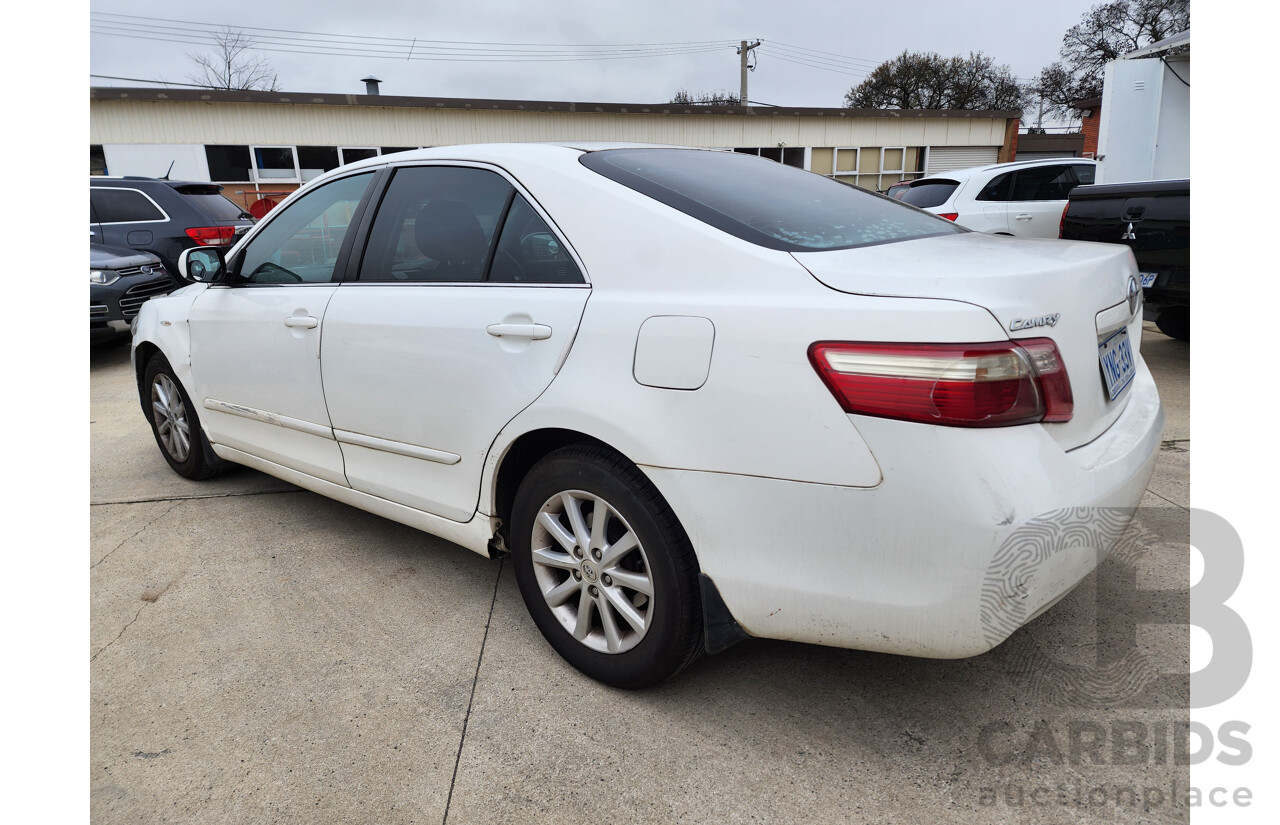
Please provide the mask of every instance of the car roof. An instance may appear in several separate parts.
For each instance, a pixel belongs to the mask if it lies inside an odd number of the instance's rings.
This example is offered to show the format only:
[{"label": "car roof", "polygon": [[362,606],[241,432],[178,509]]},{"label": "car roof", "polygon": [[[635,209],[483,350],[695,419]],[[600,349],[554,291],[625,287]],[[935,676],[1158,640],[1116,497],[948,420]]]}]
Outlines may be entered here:
[{"label": "car roof", "polygon": [[186,186],[221,186],[218,184],[207,181],[195,181],[160,179],[141,176],[90,176],[90,186],[125,185],[133,186],[140,185],[156,185],[174,188]]},{"label": "car roof", "polygon": [[1095,159],[1072,157],[1062,157],[1058,158],[1046,158],[1023,161],[1015,161],[954,170],[935,173],[919,179],[911,183],[941,179],[961,182],[980,174],[989,173],[999,173],[1025,168],[1031,168],[1048,165],[1057,165],[1065,163],[1074,164],[1096,165]]}]

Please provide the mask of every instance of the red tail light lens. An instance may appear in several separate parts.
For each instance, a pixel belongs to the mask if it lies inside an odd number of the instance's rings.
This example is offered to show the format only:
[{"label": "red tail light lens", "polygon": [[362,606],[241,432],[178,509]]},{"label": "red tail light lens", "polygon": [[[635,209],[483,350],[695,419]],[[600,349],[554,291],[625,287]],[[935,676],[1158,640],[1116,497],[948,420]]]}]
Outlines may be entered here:
[{"label": "red tail light lens", "polygon": [[958,217],[958,213],[938,213],[938,216],[951,221],[956,221]]},{"label": "red tail light lens", "polygon": [[818,373],[846,412],[881,417],[960,427],[992,427],[1071,420],[1073,402],[1069,379],[1054,341],[1045,338],[1018,341],[971,344],[907,344],[820,342],[811,345],[808,356]]},{"label": "red tail light lens", "polygon": [[1069,203],[1064,206],[1060,219],[1059,230],[1058,236],[1061,240],[1064,236],[1066,214],[1070,205]]},{"label": "red tail light lens", "polygon": [[200,245],[207,246],[230,246],[235,240],[235,226],[213,226],[211,227],[195,227],[186,229],[186,234]]}]

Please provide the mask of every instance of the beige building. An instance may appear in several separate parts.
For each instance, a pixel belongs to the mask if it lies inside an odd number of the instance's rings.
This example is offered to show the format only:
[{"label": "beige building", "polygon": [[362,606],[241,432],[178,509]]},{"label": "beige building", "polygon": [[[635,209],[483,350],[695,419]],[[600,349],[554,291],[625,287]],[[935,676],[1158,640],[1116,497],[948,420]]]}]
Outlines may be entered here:
[{"label": "beige building", "polygon": [[927,174],[1012,159],[1017,139],[1018,113],[1001,111],[869,110],[834,108],[738,107],[465,99],[101,87],[90,89],[91,174],[138,175],[223,183],[226,193],[248,207],[260,199],[276,200],[322,172],[364,157],[412,148],[469,143],[559,141],[617,141],[687,145],[755,154],[879,192],[895,182]]}]

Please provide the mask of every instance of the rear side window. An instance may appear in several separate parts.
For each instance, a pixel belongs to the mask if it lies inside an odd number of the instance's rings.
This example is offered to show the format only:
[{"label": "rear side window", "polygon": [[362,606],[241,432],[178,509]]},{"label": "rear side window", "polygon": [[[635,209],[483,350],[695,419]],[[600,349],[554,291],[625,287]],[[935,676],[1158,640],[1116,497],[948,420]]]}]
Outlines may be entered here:
[{"label": "rear side window", "polygon": [[962,232],[963,228],[911,209],[889,199],[802,170],[738,153],[677,149],[620,149],[586,153],[579,160],[587,168],[730,234],[766,248],[789,251],[807,251],[846,248]]},{"label": "rear side window", "polygon": [[248,213],[221,193],[221,187],[215,186],[186,186],[176,188],[186,201],[193,206],[202,214],[216,221],[232,221],[251,217]]},{"label": "rear side window", "polygon": [[1080,164],[1072,167],[1077,179],[1077,185],[1094,185],[1096,177],[1096,166],[1087,164]]},{"label": "rear side window", "polygon": [[900,198],[901,202],[914,206],[923,208],[940,206],[945,203],[958,186],[957,181],[947,180],[932,180],[921,182],[911,186]]},{"label": "rear side window", "polygon": [[1032,201],[1063,200],[1067,199],[1069,192],[1078,182],[1071,166],[1062,165],[1019,170],[1016,174],[1011,201]]},{"label": "rear side window", "polygon": [[987,183],[975,198],[979,201],[1008,201],[1010,197],[1011,187],[1015,173],[1009,172],[997,176]]},{"label": "rear side window", "polygon": [[523,197],[516,193],[508,211],[496,250],[488,279],[495,282],[558,284],[583,283],[584,279],[574,262],[546,223]]},{"label": "rear side window", "polygon": [[513,189],[503,177],[491,171],[467,167],[426,166],[397,169],[374,219],[358,280],[390,282],[481,282],[492,241]]},{"label": "rear side window", "polygon": [[118,223],[160,221],[167,220],[166,216],[151,199],[138,190],[91,187],[91,208],[102,223]]}]

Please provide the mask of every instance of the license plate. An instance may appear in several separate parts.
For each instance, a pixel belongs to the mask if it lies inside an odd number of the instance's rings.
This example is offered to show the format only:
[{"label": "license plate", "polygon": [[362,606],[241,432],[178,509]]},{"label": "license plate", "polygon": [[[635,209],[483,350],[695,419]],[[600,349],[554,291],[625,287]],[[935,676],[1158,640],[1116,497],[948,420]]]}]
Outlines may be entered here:
[{"label": "license plate", "polygon": [[1133,380],[1136,371],[1127,328],[1121,328],[1099,342],[1099,357],[1102,374],[1110,400],[1115,400]]},{"label": "license plate", "polygon": [[1142,287],[1152,287],[1158,275],[1156,272],[1140,272],[1140,282]]}]

